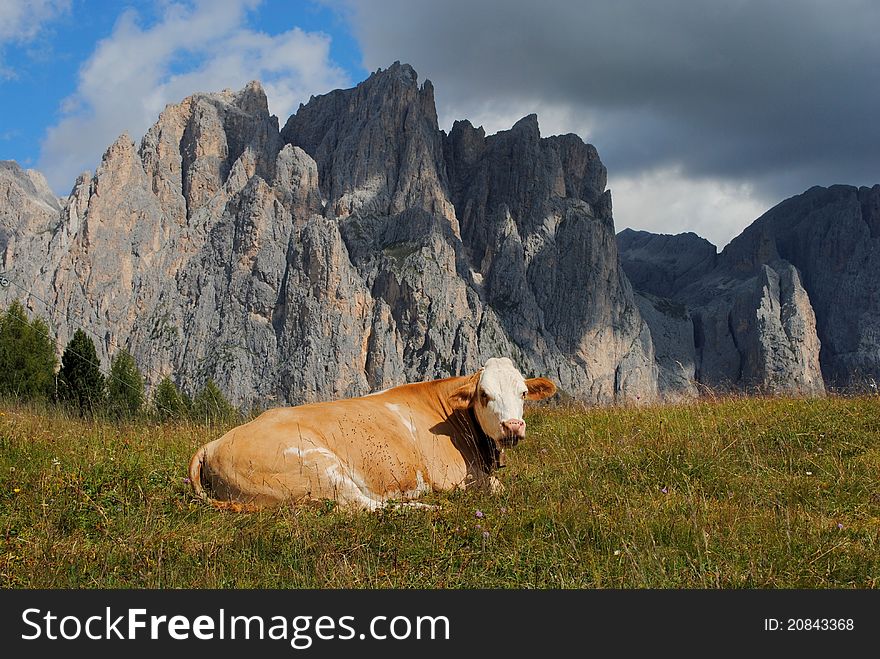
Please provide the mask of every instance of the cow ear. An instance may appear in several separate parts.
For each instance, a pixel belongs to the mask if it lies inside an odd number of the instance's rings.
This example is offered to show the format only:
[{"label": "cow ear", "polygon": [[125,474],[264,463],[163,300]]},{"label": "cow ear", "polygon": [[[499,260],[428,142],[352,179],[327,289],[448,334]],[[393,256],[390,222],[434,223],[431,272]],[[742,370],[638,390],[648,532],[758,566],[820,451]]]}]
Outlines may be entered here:
[{"label": "cow ear", "polygon": [[472,379],[455,390],[448,398],[448,402],[453,410],[464,409],[470,407],[476,388],[476,379]]},{"label": "cow ear", "polygon": [[528,390],[526,398],[529,400],[539,400],[544,399],[556,393],[557,387],[553,382],[545,378],[531,378],[525,381]]}]

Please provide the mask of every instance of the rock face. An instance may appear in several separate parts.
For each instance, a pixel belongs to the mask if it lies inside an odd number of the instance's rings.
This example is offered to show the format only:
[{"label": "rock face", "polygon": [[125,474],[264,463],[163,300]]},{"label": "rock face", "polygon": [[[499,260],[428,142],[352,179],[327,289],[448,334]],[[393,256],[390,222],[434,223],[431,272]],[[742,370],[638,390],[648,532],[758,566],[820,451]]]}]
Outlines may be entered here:
[{"label": "rock face", "polygon": [[[880,266],[880,186],[858,188],[839,185],[827,188],[816,187],[780,203],[748,227],[712,260],[702,240],[690,234],[663,236],[627,230],[618,235],[622,264],[636,289],[664,297],[686,309],[694,322],[694,341],[682,340],[681,349],[695,348],[697,380],[713,388],[746,387],[764,390],[816,394],[830,388],[860,388],[880,380],[880,299],[877,295]],[[642,313],[654,333],[656,322],[650,314]]]},{"label": "rock face", "polygon": [[815,329],[815,315],[797,270],[789,263],[778,258],[753,261],[748,267],[732,268],[725,253],[719,256],[714,245],[692,233],[661,235],[627,229],[618,234],[622,265],[639,294],[641,312],[650,327],[661,375],[660,391],[688,396],[697,393],[700,384],[712,390],[746,389],[767,392],[815,395],[825,392],[819,366],[819,343]]},{"label": "rock face", "polygon": [[45,240],[57,227],[62,206],[61,202],[51,191],[43,175],[34,170],[23,170],[15,161],[0,161],[0,272],[6,269],[16,251],[28,252],[37,251],[39,243]]},{"label": "rock face", "polygon": [[716,267],[718,255],[716,247],[708,241],[691,232],[675,235],[657,234],[629,229],[625,229],[616,236],[620,252],[621,263],[634,287],[659,297],[674,297],[680,290],[709,273]]},{"label": "rock face", "polygon": [[635,297],[640,313],[648,325],[655,352],[655,357],[658,370],[658,389],[664,401],[695,397],[699,392],[696,378],[697,358],[697,350],[694,344],[694,324],[688,308],[667,298],[658,297],[646,292],[638,292]]},{"label": "rock face", "polygon": [[815,187],[774,207],[747,229],[727,247],[723,256],[728,267],[740,271],[750,269],[755,263],[783,259],[794,265],[802,274],[802,280],[815,312],[817,334],[822,346],[820,360],[824,379],[833,387],[859,386],[880,379],[880,298],[878,294],[878,273],[880,269],[880,186],[855,188],[851,186],[836,185],[828,188]]},{"label": "rock face", "polygon": [[536,115],[528,115],[508,130],[489,137],[466,121],[456,122],[444,144],[451,189],[468,261],[483,297],[500,316],[504,330],[540,370],[557,377],[566,389],[595,401],[609,401],[616,397],[653,399],[658,393],[652,343],[618,259],[605,170],[594,147],[571,135],[541,139]]},{"label": "rock face", "polygon": [[335,91],[315,98],[289,118],[281,134],[283,141],[299,146],[314,158],[317,164],[321,190],[333,216],[341,218],[354,214],[361,216],[393,216],[411,209],[421,209],[455,223],[455,212],[449,199],[441,137],[438,127],[433,88],[429,80],[419,87],[416,73],[409,65],[397,63],[386,70],[375,73],[365,82],[352,89]]},{"label": "rock face", "polygon": [[552,376],[570,396],[598,402],[657,398],[659,370],[651,336],[618,259],[605,170],[594,148],[573,135],[541,138],[536,116],[525,117],[510,130],[489,137],[466,122],[457,122],[448,136],[438,129],[431,82],[419,83],[411,67],[397,63],[355,87],[314,98],[279,128],[258,82],[239,92],[195,95],[167,108],[137,146],[124,134],[107,151],[95,174],[81,174],[67,200],[56,201],[38,177],[9,164],[0,170],[3,261],[14,280],[31,293],[26,303],[56,326],[62,346],[80,324],[94,333],[104,365],[118,348],[128,348],[152,384],[169,372],[190,392],[212,377],[238,405],[295,403],[359,394],[400,383],[473,371],[491,356],[510,355],[524,373]]},{"label": "rock face", "polygon": [[802,285],[798,271],[787,261],[775,260],[768,264],[761,264],[747,273],[737,273],[720,268],[681,291],[675,299],[686,300],[694,325],[693,340],[697,358],[696,374],[698,381],[714,389],[744,388],[761,392],[815,395],[825,392],[819,365],[819,341],[816,334],[815,316],[808,296]]}]

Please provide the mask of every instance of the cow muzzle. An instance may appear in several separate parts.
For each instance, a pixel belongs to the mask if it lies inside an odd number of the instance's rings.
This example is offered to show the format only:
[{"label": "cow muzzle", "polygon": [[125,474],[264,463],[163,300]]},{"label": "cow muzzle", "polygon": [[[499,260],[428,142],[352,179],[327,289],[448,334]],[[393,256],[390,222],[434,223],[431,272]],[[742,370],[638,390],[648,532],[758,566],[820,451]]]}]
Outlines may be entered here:
[{"label": "cow muzzle", "polygon": [[501,423],[502,437],[502,443],[506,446],[515,446],[519,441],[525,437],[526,425],[524,421],[520,419],[511,419]]}]

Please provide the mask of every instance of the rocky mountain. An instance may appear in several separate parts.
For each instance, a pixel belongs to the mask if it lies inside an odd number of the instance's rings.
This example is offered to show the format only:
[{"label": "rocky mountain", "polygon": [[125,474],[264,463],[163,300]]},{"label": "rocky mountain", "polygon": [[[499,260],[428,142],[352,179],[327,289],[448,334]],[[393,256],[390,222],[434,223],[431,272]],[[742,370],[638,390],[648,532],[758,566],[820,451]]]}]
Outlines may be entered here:
[{"label": "rocky mountain", "polygon": [[396,63],[354,87],[314,97],[280,127],[258,82],[237,92],[199,93],[166,108],[138,145],[123,134],[107,150],[96,172],[80,174],[67,198],[56,199],[40,174],[11,162],[0,162],[0,265],[14,285],[0,291],[0,305],[20,296],[31,310],[49,319],[62,346],[80,325],[94,333],[104,366],[121,346],[130,351],[152,384],[170,373],[185,390],[195,391],[210,377],[241,406],[295,403],[361,394],[401,383],[474,371],[490,356],[510,355],[525,373],[551,376],[568,396],[595,403],[664,400],[697,395],[704,389],[742,388],[811,394],[880,377],[879,186],[815,188],[770,210],[721,252],[697,235],[662,236],[628,230],[615,235],[606,171],[595,148],[574,135],[542,137],[535,114],[492,136],[467,121],[457,121],[448,134],[438,128],[433,87],[406,64]]},{"label": "rocky mountain", "polygon": [[138,145],[124,134],[108,149],[95,173],[81,174],[67,199],[55,200],[39,176],[7,164],[0,172],[4,266],[15,285],[2,293],[7,299],[27,290],[26,305],[52,322],[62,345],[80,324],[100,338],[98,349],[104,364],[122,346],[131,352],[152,383],[168,372],[186,389],[195,390],[210,376],[238,404],[295,403],[364,393],[403,382],[473,371],[491,355],[510,355],[525,372],[552,376],[570,396],[597,402],[656,397],[660,394],[652,338],[619,262],[604,168],[595,149],[573,135],[542,138],[536,116],[525,117],[510,130],[491,136],[465,122],[457,122],[448,135],[438,127],[432,87],[405,64],[396,63],[355,87],[312,98],[280,127],[258,82],[238,92],[197,94],[166,108]]},{"label": "rocky mountain", "polygon": [[691,234],[665,236],[626,230],[617,235],[622,264],[635,288],[667,313],[644,313],[645,303],[639,304],[656,340],[670,323],[668,310],[673,308],[694,328],[691,340],[683,333],[657,345],[658,355],[671,351],[693,356],[695,380],[715,388],[743,387],[792,393],[821,394],[827,386],[836,389],[870,386],[880,377],[880,188],[837,185],[828,188],[816,187],[780,203],[753,223],[718,255],[709,243]]}]

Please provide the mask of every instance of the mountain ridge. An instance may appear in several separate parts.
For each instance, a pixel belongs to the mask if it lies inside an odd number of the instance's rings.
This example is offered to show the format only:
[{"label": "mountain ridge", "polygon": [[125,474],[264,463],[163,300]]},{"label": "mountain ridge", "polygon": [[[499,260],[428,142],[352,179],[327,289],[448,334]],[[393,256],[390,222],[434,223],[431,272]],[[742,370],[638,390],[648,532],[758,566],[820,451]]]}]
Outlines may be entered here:
[{"label": "mountain ridge", "polygon": [[[97,351],[104,364],[120,346],[130,350],[153,384],[167,373],[193,391],[211,377],[239,406],[296,403],[362,394],[404,382],[472,372],[491,356],[510,355],[525,373],[551,376],[569,396],[594,403],[667,400],[696,395],[699,387],[756,386],[821,395],[816,318],[810,301],[814,280],[785,258],[786,240],[766,253],[744,241],[736,267],[692,237],[680,260],[665,263],[654,254],[672,251],[648,240],[636,250],[633,235],[615,235],[608,175],[596,149],[573,134],[541,137],[537,115],[526,115],[508,130],[491,135],[461,119],[447,133],[438,128],[433,86],[399,61],[352,88],[313,97],[280,126],[258,81],[237,92],[199,93],[167,106],[137,146],[124,134],[107,149],[97,170],[78,176],[69,196],[52,204],[35,175],[8,164],[0,170],[0,264],[28,295],[29,309],[48,318],[63,343],[80,323],[101,338]],[[717,288],[678,300],[678,290],[711,280]],[[874,196],[859,201],[872,228]],[[714,298],[718,309],[694,301],[701,294]],[[645,290],[647,280],[664,283],[662,289]],[[729,284],[739,292],[718,295]]]}]

